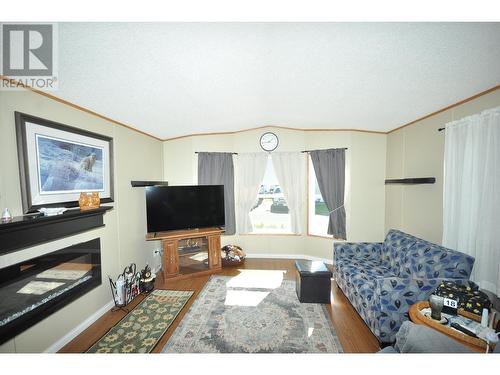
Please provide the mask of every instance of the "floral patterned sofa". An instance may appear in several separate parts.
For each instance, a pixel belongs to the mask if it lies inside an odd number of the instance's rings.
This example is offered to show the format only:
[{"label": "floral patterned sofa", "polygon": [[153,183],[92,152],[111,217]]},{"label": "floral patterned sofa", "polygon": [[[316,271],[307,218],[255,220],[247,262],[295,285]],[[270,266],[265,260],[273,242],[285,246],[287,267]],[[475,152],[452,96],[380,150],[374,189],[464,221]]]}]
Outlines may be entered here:
[{"label": "floral patterned sofa", "polygon": [[452,280],[458,283],[462,283],[468,280],[474,263],[474,258],[462,253],[429,242],[400,231],[391,229],[383,243],[334,243],[334,277],[339,286],[379,341],[383,343],[392,343],[403,321],[408,320],[408,308],[417,301],[427,299],[442,280]]}]

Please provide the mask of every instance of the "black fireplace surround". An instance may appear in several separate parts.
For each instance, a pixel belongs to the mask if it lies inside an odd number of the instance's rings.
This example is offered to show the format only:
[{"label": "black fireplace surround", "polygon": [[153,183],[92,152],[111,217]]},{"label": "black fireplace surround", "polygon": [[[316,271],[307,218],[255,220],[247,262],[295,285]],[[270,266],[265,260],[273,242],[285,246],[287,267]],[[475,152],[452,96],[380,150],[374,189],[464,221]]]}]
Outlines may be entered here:
[{"label": "black fireplace surround", "polygon": [[101,284],[101,270],[100,239],[96,238],[89,241],[81,243],[6,267],[0,270],[0,344],[5,342]]}]

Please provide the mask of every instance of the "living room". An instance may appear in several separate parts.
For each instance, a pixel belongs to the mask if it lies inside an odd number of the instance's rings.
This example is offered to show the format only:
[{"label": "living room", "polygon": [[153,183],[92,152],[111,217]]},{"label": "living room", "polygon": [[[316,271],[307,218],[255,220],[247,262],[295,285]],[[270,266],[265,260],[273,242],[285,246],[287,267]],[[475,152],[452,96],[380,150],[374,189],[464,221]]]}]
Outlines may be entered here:
[{"label": "living room", "polygon": [[[0,210],[2,321],[0,351],[14,361],[23,353],[83,353],[107,353],[168,353],[167,360],[175,353],[427,353],[496,352],[500,285],[499,239],[493,222],[498,202],[498,143],[500,120],[500,22],[445,23],[240,22],[119,22],[66,22],[62,22],[2,20],[3,59],[0,94]],[[50,27],[54,67],[49,81],[41,74],[22,75],[11,65],[23,35],[47,35],[37,22]],[[148,326],[158,313],[144,314],[150,307],[170,310],[155,330]],[[36,37],[27,51],[44,64]],[[119,284],[130,275],[137,283],[122,295]],[[86,177],[75,187],[66,185],[75,173]],[[183,204],[167,204],[170,193]],[[61,295],[72,290],[76,292],[63,301]],[[47,266],[58,255],[63,261]],[[66,287],[69,279],[82,283]],[[460,319],[460,328],[449,326]],[[126,56],[130,64],[119,63]]]}]

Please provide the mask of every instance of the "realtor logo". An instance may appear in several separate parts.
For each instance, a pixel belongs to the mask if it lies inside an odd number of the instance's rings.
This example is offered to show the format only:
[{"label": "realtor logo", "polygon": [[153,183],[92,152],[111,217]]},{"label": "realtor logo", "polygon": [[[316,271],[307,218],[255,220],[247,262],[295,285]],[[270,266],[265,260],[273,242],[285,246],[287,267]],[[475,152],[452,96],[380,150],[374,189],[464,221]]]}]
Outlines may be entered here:
[{"label": "realtor logo", "polygon": [[1,24],[1,40],[2,44],[1,53],[1,68],[2,80],[0,89],[13,89],[22,87],[24,85],[38,89],[53,90],[57,88],[56,67],[56,24]]}]

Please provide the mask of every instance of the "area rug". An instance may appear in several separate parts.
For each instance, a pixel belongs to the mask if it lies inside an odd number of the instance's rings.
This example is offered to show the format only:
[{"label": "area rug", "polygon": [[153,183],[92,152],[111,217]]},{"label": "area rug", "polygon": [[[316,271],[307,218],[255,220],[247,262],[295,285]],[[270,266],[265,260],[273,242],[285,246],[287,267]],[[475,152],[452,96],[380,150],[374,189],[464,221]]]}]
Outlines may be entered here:
[{"label": "area rug", "polygon": [[255,287],[247,282],[245,287],[238,286],[238,282],[232,282],[238,277],[212,276],[161,352],[170,353],[339,353],[343,350],[323,304],[300,304],[295,291],[295,282],[290,280],[281,280],[272,288],[265,288],[256,277]]},{"label": "area rug", "polygon": [[192,295],[193,291],[158,290],[154,290],[119,322],[87,351],[89,353],[149,353],[154,347],[158,341],[166,331]]}]

